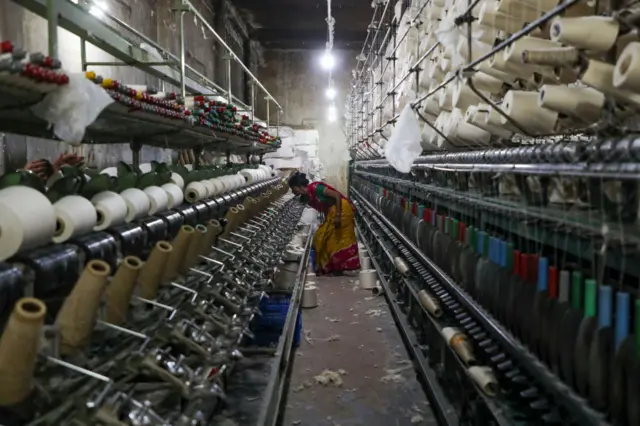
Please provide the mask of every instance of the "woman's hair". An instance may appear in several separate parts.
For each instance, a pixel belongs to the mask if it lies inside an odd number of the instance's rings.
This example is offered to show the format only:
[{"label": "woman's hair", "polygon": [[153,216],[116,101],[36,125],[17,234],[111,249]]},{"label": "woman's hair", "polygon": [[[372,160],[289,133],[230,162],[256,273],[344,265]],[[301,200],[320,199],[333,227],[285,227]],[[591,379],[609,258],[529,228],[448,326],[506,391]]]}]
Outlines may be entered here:
[{"label": "woman's hair", "polygon": [[295,174],[290,177],[288,182],[290,187],[293,187],[306,186],[310,183],[308,179],[306,178],[306,174],[300,172],[296,172]]}]

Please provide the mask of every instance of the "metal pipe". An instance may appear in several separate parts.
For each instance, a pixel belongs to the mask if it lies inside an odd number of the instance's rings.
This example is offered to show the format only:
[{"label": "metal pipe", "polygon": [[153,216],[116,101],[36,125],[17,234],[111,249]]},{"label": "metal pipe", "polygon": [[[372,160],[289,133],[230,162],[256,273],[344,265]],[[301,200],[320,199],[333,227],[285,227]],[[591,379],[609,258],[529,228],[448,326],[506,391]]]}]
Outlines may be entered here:
[{"label": "metal pipe", "polygon": [[182,0],[184,5],[187,5],[190,9],[202,23],[203,25],[209,29],[216,39],[223,47],[235,61],[237,61],[244,71],[258,86],[268,97],[272,99],[275,104],[280,108],[282,107],[279,104],[268,91],[252,73],[240,59],[225,42],[219,34],[215,31],[211,25],[200,13],[193,5],[190,0]]},{"label": "metal pipe", "polygon": [[227,56],[225,59],[227,63],[226,71],[228,92],[228,98],[230,104],[232,101],[232,86],[231,57]]},{"label": "metal pipe", "polygon": [[[523,209],[522,205],[508,204],[498,201],[494,201],[490,198],[477,196],[468,193],[464,194],[451,190],[433,185],[412,182],[412,187],[417,190],[428,193],[435,198],[446,199],[481,208],[487,210],[495,211],[516,217],[524,213],[526,217],[532,220],[537,220],[548,223],[553,222],[564,227],[571,228],[586,235],[590,235],[599,233],[601,224],[584,224],[579,221],[573,220],[570,216],[566,215],[555,214],[550,210],[543,211],[537,208],[525,208],[523,213]],[[614,241],[618,241],[636,244],[640,242],[636,236],[627,234],[623,230],[611,229],[607,237]],[[385,176],[381,176],[365,172],[356,172],[355,175],[364,178],[377,178],[382,181],[392,184],[400,185],[402,180]],[[407,184],[406,179],[403,183]]]},{"label": "metal pipe", "polygon": [[[404,76],[400,80],[392,90],[390,93],[396,91],[402,84],[414,71],[418,66],[432,54],[439,45],[439,42],[435,42],[422,56],[422,57],[418,59]],[[377,107],[381,107],[386,100],[389,96],[388,92]]]},{"label": "metal pipe", "polygon": [[[363,56],[367,45],[367,43],[372,32],[372,30],[371,30],[376,19],[376,16],[380,6],[379,4],[376,4],[374,8],[374,12],[372,16],[371,22],[367,28],[367,35],[364,42],[359,56]],[[360,63],[358,63],[356,67],[356,73],[354,77],[357,80],[356,76],[360,73]],[[361,61],[363,65],[364,65],[364,61]]]},{"label": "metal pipe", "polygon": [[[165,56],[173,60],[175,65],[181,61],[177,56],[170,52],[153,40],[138,31],[125,22],[114,16],[107,13],[105,16],[119,26],[134,34],[145,43],[148,44],[159,51]],[[201,82],[213,87],[214,94],[220,93],[224,93],[224,89],[213,81],[192,67],[185,63],[185,68],[191,73],[201,80]],[[235,104],[244,108],[248,108],[248,105],[244,104],[240,99],[236,98],[234,100]]]},{"label": "metal pipe", "polygon": [[[388,9],[389,5],[392,2],[389,0],[387,0],[381,16],[372,42],[372,46],[375,46],[375,43],[377,39],[379,31],[383,21]],[[367,55],[367,56],[363,64],[363,70],[365,69],[369,60],[370,54],[371,56],[371,50]],[[362,75],[360,75],[359,79],[361,80]],[[388,35],[388,30],[387,33]]]},{"label": "metal pipe", "polygon": [[251,83],[251,91],[250,89],[251,95],[250,93],[251,99],[251,110],[252,120],[252,124],[255,123],[255,85],[253,81]]},{"label": "metal pipe", "polygon": [[265,98],[266,102],[266,116],[267,114],[266,122],[267,128],[269,127],[270,123],[270,102],[269,97],[267,97]]},{"label": "metal pipe", "polygon": [[[186,97],[186,92],[185,79],[186,75],[185,64],[185,45],[184,22],[184,18],[185,12],[180,10],[179,17],[179,28],[180,32],[179,36],[180,46],[180,75],[181,95],[184,100]],[[228,100],[231,102],[231,99]]]},{"label": "metal pipe", "polygon": [[[394,47],[391,53],[391,56],[394,56],[397,50],[402,43],[408,35],[411,30],[411,24],[401,37]],[[379,61],[381,60],[382,52],[386,47],[385,43],[390,33],[391,26],[387,31],[378,51],[376,55],[376,60]],[[416,14],[414,18],[410,19],[412,24],[419,20],[420,15],[424,9],[431,2],[425,1],[420,7]],[[381,76],[386,70],[389,64],[389,62],[382,67],[382,62],[380,62],[381,72]],[[371,68],[373,68],[378,64],[374,61]],[[359,79],[362,79],[362,71],[360,71]],[[358,83],[362,84],[362,81],[360,81]]]},{"label": "metal pipe", "polygon": [[47,0],[46,4],[47,8],[47,16],[48,24],[47,22],[48,38],[48,53],[51,58],[58,59],[58,14],[57,4],[59,0]]},{"label": "metal pipe", "polygon": [[[601,164],[600,169],[607,167],[616,167],[620,170],[627,170],[631,167],[640,167],[640,139],[622,139],[612,138],[600,142],[597,146],[585,145],[588,140],[511,148],[497,148],[468,152],[458,152],[420,156],[414,161],[414,165],[427,164],[483,164],[487,165],[498,164],[538,164],[551,166],[556,165],[592,165]],[[385,159],[356,164],[357,167],[388,167],[388,163]]]},{"label": "metal pipe", "polygon": [[81,63],[82,71],[85,72],[87,71],[87,65],[88,67],[86,52],[86,42],[84,38],[81,38],[80,43]]},{"label": "metal pipe", "polygon": [[46,359],[53,364],[55,364],[71,370],[85,375],[90,377],[107,383],[111,383],[111,379],[108,377],[83,368],[62,360],[51,356],[47,356]]},{"label": "metal pipe", "polygon": [[173,65],[176,64],[172,61],[170,62],[166,61],[156,62],[151,62],[135,61],[129,62],[115,61],[113,62],[84,62],[84,66],[134,66],[139,65],[158,66]]}]

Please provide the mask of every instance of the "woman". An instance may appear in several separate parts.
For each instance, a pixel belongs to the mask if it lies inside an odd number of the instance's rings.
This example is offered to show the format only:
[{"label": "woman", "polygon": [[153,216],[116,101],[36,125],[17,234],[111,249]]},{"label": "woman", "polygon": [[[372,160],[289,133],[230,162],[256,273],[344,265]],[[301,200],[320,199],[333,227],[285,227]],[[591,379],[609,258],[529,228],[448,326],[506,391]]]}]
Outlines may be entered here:
[{"label": "woman", "polygon": [[335,189],[323,182],[316,182],[310,183],[305,174],[296,172],[289,180],[289,185],[293,193],[300,196],[303,201],[313,208],[325,215],[325,220],[316,232],[313,238],[313,246],[315,253],[315,267],[317,275],[329,274],[340,275],[345,271],[356,270],[360,268],[360,262],[358,254],[358,246],[355,233],[355,208],[349,200]]}]

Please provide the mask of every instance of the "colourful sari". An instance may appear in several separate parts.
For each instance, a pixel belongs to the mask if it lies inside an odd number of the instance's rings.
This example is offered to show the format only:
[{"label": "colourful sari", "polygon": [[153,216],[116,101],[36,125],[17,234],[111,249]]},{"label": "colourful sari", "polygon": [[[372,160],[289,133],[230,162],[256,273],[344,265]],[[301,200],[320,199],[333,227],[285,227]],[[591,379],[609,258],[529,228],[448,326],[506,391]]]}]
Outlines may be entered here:
[{"label": "colourful sari", "polygon": [[356,270],[360,268],[360,262],[358,252],[358,246],[355,231],[355,208],[346,197],[341,196],[341,222],[339,227],[335,228],[334,221],[337,211],[336,206],[322,201],[317,194],[318,185],[322,185],[329,189],[340,193],[325,183],[314,182],[307,186],[308,203],[313,208],[325,214],[325,220],[316,232],[313,238],[313,248],[315,252],[315,266],[316,274],[321,275],[337,272]]}]

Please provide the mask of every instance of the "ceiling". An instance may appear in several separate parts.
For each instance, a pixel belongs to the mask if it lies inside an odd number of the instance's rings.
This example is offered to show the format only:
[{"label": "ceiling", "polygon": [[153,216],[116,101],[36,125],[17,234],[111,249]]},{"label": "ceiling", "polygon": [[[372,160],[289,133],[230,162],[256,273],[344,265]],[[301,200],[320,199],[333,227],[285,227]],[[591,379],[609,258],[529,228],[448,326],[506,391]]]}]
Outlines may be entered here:
[{"label": "ceiling", "polygon": [[[251,38],[262,43],[265,48],[278,49],[318,49],[324,47],[328,39],[328,26],[326,22],[327,10],[327,0],[233,0],[232,5],[243,13],[252,27]],[[335,20],[334,47],[338,49],[347,49],[360,50],[366,37],[367,28],[372,18],[371,0],[332,0],[332,15]]]}]

